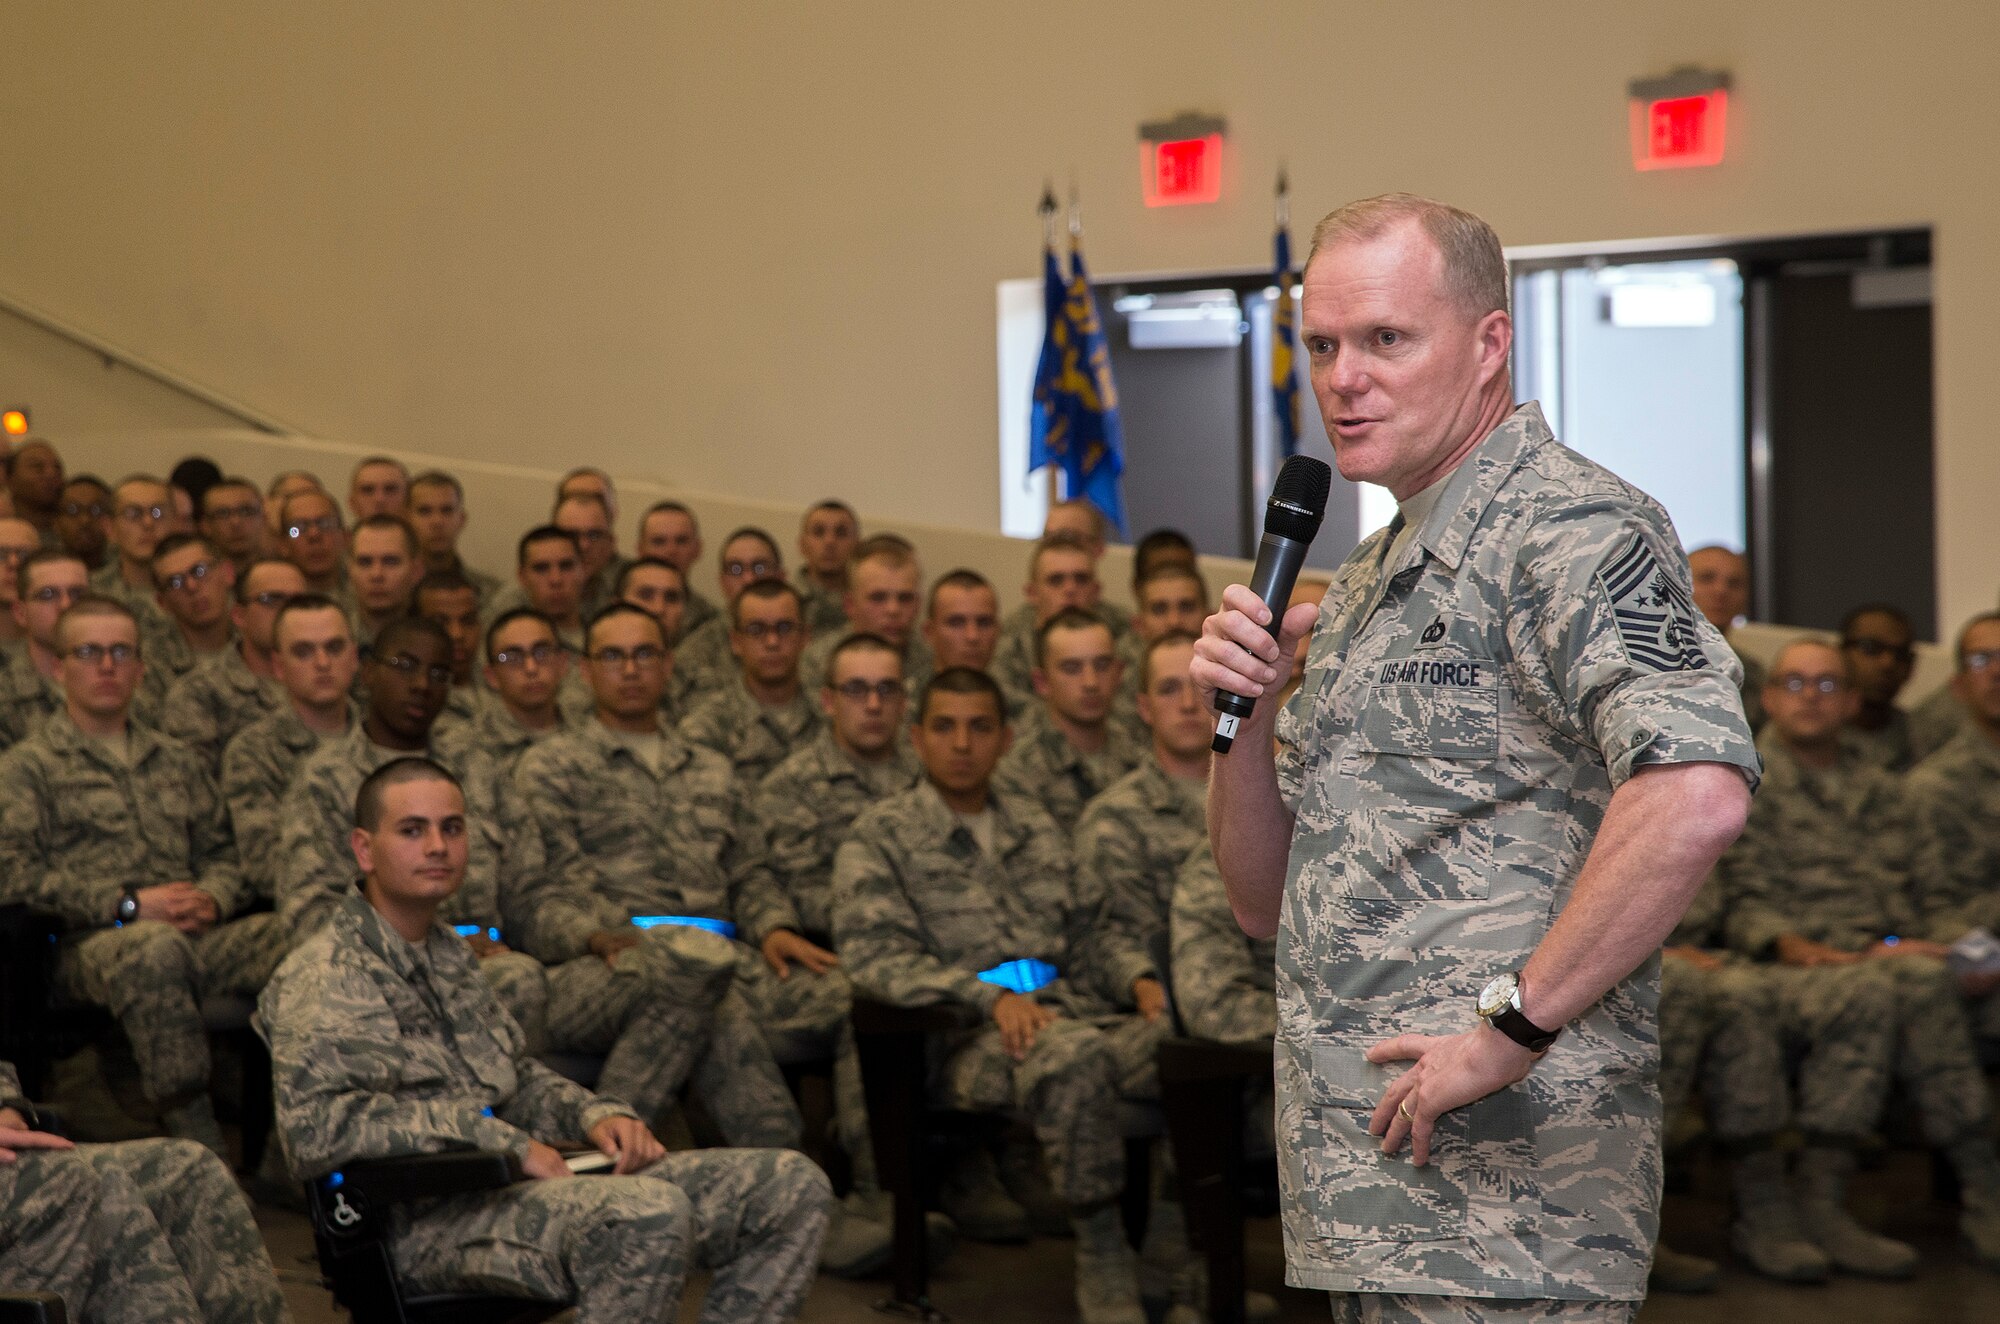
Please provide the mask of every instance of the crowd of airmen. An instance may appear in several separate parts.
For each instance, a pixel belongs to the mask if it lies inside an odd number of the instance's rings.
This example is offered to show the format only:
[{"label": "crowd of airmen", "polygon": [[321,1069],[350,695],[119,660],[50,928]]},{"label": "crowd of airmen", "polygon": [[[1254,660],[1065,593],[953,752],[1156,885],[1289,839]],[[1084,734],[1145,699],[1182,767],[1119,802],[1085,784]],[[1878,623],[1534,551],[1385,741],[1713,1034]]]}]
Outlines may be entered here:
[{"label": "crowd of airmen", "polygon": [[[664,500],[641,513],[628,560],[611,478],[583,467],[558,484],[548,522],[521,534],[511,581],[479,572],[457,553],[467,514],[459,481],[376,456],[355,466],[343,498],[300,471],[261,486],[190,460],[168,479],[67,476],[53,447],[30,441],[12,454],[0,541],[0,898],[60,916],[59,993],[109,1010],[125,1034],[139,1091],[169,1137],[126,1166],[189,1165],[189,1142],[222,1152],[200,1003],[216,993],[255,997],[274,1059],[279,1138],[271,1181],[319,1176],[354,1158],[464,1142],[506,1145],[507,1099],[543,1053],[601,1057],[595,1097],[649,1122],[683,1109],[706,1141],[760,1153],[801,1148],[803,1122],[783,1067],[832,1060],[834,1145],[852,1179],[815,1245],[826,1272],[869,1274],[889,1256],[889,1207],[876,1177],[848,1012],[853,991],[903,1005],[958,1005],[976,1025],[941,1043],[930,1087],[940,1104],[1013,1115],[1017,1126],[945,1172],[933,1241],[1074,1235],[1080,1317],[1137,1324],[1149,1294],[1197,1321],[1205,1288],[1162,1157],[1144,1247],[1127,1244],[1115,1197],[1127,1182],[1117,1103],[1155,1098],[1154,1045],[1172,1031],[1254,1044],[1274,1033],[1273,947],[1242,935],[1205,842],[1204,799],[1213,722],[1187,672],[1211,597],[1187,538],[1162,530],[1137,544],[1131,611],[1103,599],[1104,521],[1087,503],[1058,504],[1028,558],[1024,605],[1004,617],[993,585],[964,568],[926,582],[917,547],[828,500],[803,513],[790,562],[775,533],[743,527],[719,543],[714,598],[690,579],[704,536],[688,506]],[[1698,1112],[1732,1162],[1735,1252],[1757,1271],[1792,1281],[1912,1274],[1916,1253],[1853,1220],[1844,1191],[1898,1084],[1926,1142],[1950,1156],[1966,1194],[1965,1234],[1984,1263],[2000,1268],[2000,1173],[1979,1052],[2000,1043],[2000,978],[1950,952],[2000,923],[2000,613],[1963,627],[1951,684],[1907,713],[1894,702],[1911,669],[1914,630],[1893,606],[1854,611],[1836,643],[1794,642],[1744,681],[1767,772],[1750,823],[1664,953],[1661,1087],[1669,1113]],[[379,769],[417,757],[448,771],[464,803],[464,879],[442,905],[482,989],[443,1006],[437,1064],[388,999],[355,998],[350,950],[370,940],[356,892],[357,795]],[[1725,633],[1745,610],[1744,564],[1724,548],[1692,554],[1698,604]],[[494,1237],[436,1224],[404,1249],[447,1281]],[[450,1015],[502,1006],[519,1029],[486,1067],[455,1044],[492,1031]],[[1654,1285],[1702,1291],[1717,1266],[1661,1246]],[[27,1193],[0,1168],[0,1280]],[[1051,983],[1017,992],[980,974],[1015,959],[1047,962]],[[356,1101],[421,1101],[429,1132],[386,1122]],[[0,1073],[0,1142],[33,1113]],[[393,980],[446,983],[442,964],[401,959]],[[743,1299],[744,1316],[795,1310],[798,1292]]]}]

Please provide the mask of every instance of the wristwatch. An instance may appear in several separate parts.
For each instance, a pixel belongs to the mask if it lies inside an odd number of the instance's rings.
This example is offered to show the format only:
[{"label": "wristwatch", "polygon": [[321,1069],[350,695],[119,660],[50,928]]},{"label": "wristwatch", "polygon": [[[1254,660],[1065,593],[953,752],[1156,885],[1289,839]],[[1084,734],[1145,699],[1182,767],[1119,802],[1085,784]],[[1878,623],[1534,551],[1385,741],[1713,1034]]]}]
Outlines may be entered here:
[{"label": "wristwatch", "polygon": [[1522,1013],[1519,973],[1507,972],[1496,977],[1485,986],[1478,998],[1477,1012],[1488,1024],[1533,1053],[1544,1053],[1560,1034],[1560,1030],[1546,1030],[1534,1024]]},{"label": "wristwatch", "polygon": [[121,925],[135,921],[139,914],[139,904],[134,891],[128,888],[124,890],[117,904],[115,914],[116,922]]}]

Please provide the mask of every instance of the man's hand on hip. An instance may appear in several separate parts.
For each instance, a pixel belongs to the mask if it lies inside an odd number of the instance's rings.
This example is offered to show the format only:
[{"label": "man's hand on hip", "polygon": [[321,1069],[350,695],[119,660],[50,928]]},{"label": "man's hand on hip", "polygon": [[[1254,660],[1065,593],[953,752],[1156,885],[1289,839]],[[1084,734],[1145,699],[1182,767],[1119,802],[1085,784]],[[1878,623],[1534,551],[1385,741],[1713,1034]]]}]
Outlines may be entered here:
[{"label": "man's hand on hip", "polygon": [[1370,1047],[1366,1060],[1379,1065],[1397,1061],[1412,1061],[1410,1068],[1390,1084],[1370,1119],[1370,1134],[1382,1136],[1382,1152],[1397,1154],[1407,1137],[1412,1143],[1412,1161],[1417,1167],[1427,1164],[1435,1122],[1444,1113],[1477,1101],[1524,1079],[1540,1057],[1484,1024],[1453,1036],[1400,1035]]}]

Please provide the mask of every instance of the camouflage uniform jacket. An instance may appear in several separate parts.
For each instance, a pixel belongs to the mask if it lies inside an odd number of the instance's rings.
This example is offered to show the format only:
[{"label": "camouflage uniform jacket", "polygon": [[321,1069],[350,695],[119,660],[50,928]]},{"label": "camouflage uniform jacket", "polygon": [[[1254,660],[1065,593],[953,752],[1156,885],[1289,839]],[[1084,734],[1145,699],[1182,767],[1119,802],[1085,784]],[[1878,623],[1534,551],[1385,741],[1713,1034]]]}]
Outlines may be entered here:
[{"label": "camouflage uniform jacket", "polygon": [[509,778],[518,759],[540,741],[561,731],[560,710],[558,725],[549,731],[530,730],[516,718],[497,694],[489,692],[483,694],[469,717],[445,729],[441,723],[434,742],[451,766],[475,752],[490,761],[496,777]]},{"label": "camouflage uniform jacket", "polygon": [[[321,744],[321,737],[306,726],[287,698],[282,708],[250,724],[230,740],[222,755],[220,787],[228,810],[246,885],[256,895],[271,902],[276,899],[283,800],[298,770]],[[353,730],[359,722],[359,708],[349,701],[348,730]]]},{"label": "camouflage uniform jacket", "polygon": [[752,801],[769,868],[779,888],[777,902],[756,928],[747,924],[749,941],[759,944],[772,928],[831,935],[832,928],[831,878],[835,854],[857,816],[874,804],[913,787],[923,774],[919,763],[902,741],[893,743],[889,758],[876,764],[859,764],[838,745],[831,729],[822,729],[811,741],[795,751],[762,781]]},{"label": "camouflage uniform jacket", "polygon": [[[357,867],[349,844],[356,794],[369,773],[391,761],[411,755],[374,744],[359,720],[345,735],[324,741],[296,772],[282,802],[277,873],[277,907],[288,923],[296,946],[323,926],[337,902],[353,893]],[[508,869],[533,869],[535,856],[518,848],[513,823],[488,760],[473,750],[455,762],[433,747],[423,753],[452,771],[462,782],[468,822],[468,864],[464,883],[440,912],[447,923],[501,924],[511,939],[519,917],[503,913],[502,900],[516,895]]]},{"label": "camouflage uniform jacket", "polygon": [[1093,949],[1093,913],[1078,897],[1067,837],[1035,803],[997,794],[988,799],[993,819],[993,855],[989,859],[927,780],[861,814],[836,855],[833,878],[834,933],[844,966],[856,988],[904,1007],[954,1003],[989,1012],[1004,989],[979,979],[977,973],[1009,959],[1047,960],[1061,977],[1033,996],[1078,1017],[1109,1015],[1114,1009]]},{"label": "camouflage uniform jacket", "polygon": [[[802,653],[799,669],[801,687],[806,694],[816,696],[825,685],[828,666],[833,650],[845,634],[817,636]],[[904,649],[902,658],[905,686],[913,701],[935,673],[935,655],[928,642],[920,634],[913,631]]]},{"label": "camouflage uniform jacket", "polygon": [[243,658],[240,646],[233,644],[217,654],[206,657],[170,687],[160,713],[159,729],[195,747],[212,770],[218,770],[226,746],[237,733],[261,718],[289,706],[286,693],[279,682],[256,675]]},{"label": "camouflage uniform jacket", "polygon": [[537,837],[544,867],[521,877],[529,890],[522,902],[521,946],[547,962],[560,962],[586,953],[591,933],[624,925],[635,915],[674,914],[736,920],[740,900],[752,916],[774,888],[761,864],[757,834],[743,793],[722,756],[662,729],[663,765],[657,774],[595,717],[538,744],[520,759],[512,775],[513,796],[526,816],[522,835]]},{"label": "camouflage uniform jacket", "polygon": [[727,616],[716,616],[697,628],[685,631],[674,650],[673,670],[697,704],[708,696],[722,692],[738,679],[739,664],[730,647],[729,623]]},{"label": "camouflage uniform jacket", "polygon": [[1787,932],[1849,952],[1863,951],[1888,934],[1915,935],[1918,916],[1909,890],[1913,823],[1897,778],[1846,753],[1833,769],[1804,767],[1768,725],[1758,744],[1766,772],[1743,833],[1717,865],[1727,905],[1727,932],[1731,946],[1753,957],[1771,958],[1776,940]]},{"label": "camouflage uniform jacket", "polygon": [[1913,764],[1919,764],[1946,745],[1971,723],[1966,707],[1957,697],[1948,681],[1934,690],[1910,710],[1910,756]]},{"label": "camouflage uniform jacket", "polygon": [[66,711],[49,718],[37,733],[0,757],[0,883],[13,897],[58,914],[73,930],[110,926],[122,891],[187,879],[211,898],[225,920],[242,906],[246,894],[221,795],[205,764],[189,746],[139,725],[129,726],[129,760],[120,760],[78,729]]},{"label": "camouflage uniform jacket", "polygon": [[1075,851],[1082,896],[1104,908],[1101,935],[1108,978],[1128,1002],[1131,982],[1142,977],[1164,978],[1157,958],[1163,954],[1177,874],[1191,852],[1206,839],[1206,783],[1171,777],[1149,750],[1134,769],[1089,801],[1075,827]]},{"label": "camouflage uniform jacket", "polygon": [[790,581],[801,597],[803,621],[812,637],[842,636],[848,632],[849,624],[844,605],[844,593],[825,589],[802,564],[795,571]]},{"label": "camouflage uniform jacket", "polygon": [[1866,762],[1890,772],[1900,773],[1908,770],[1913,763],[1911,725],[1909,715],[1900,708],[1891,706],[1889,722],[1878,730],[1868,730],[1856,725],[1849,725],[1843,732],[1843,737]]},{"label": "camouflage uniform jacket", "polygon": [[701,593],[690,586],[687,590],[680,627],[680,640],[685,640],[709,621],[721,615],[714,603]]},{"label": "camouflage uniform jacket", "polygon": [[1457,1034],[1472,1025],[1475,996],[1493,976],[1521,968],[1566,902],[1616,787],[1641,766],[1699,761],[1733,764],[1754,780],[1757,765],[1727,645],[1692,609],[1688,570],[1666,512],[1645,495],[1555,441],[1536,406],[1522,405],[1454,469],[1396,565],[1384,565],[1402,518],[1363,542],[1336,573],[1313,636],[1303,682],[1278,719],[1278,788],[1296,820],[1279,922],[1278,1128],[1289,1282],[1323,1290],[1613,1300],[1641,1299],[1657,1225],[1660,1178],[1656,960],[1649,961],[1578,1018],[1523,1082],[1443,1116],[1428,1167],[1382,1155],[1367,1116],[1399,1069],[1367,1063],[1365,1049],[1392,1033]]},{"label": "camouflage uniform jacket", "polygon": [[11,651],[0,674],[0,749],[24,740],[38,729],[47,718],[63,710],[65,702],[61,686],[46,676],[35,666],[29,645],[24,641],[19,647]]},{"label": "camouflage uniform jacket", "polygon": [[530,1141],[580,1140],[603,1119],[636,1116],[623,1102],[589,1093],[529,1056],[523,1033],[482,976],[470,947],[443,922],[435,923],[420,949],[399,934],[356,892],[333,904],[321,930],[287,957],[260,997],[257,1023],[272,1053],[277,1129],[296,1173],[315,1178],[353,1160],[472,1148],[526,1155]]},{"label": "camouflage uniform jacket", "polygon": [[1096,753],[1086,753],[1073,746],[1052,718],[1046,715],[1025,724],[994,773],[994,782],[998,790],[1036,800],[1057,822],[1066,834],[1075,831],[1086,804],[1150,757],[1145,745],[1119,724],[1107,722],[1105,745]]},{"label": "camouflage uniform jacket", "polygon": [[134,587],[127,582],[122,573],[120,555],[112,548],[104,565],[89,574],[89,585],[92,595],[106,597],[126,605],[139,617],[142,634],[165,622],[165,617],[158,605],[156,591],[150,580],[142,587]]},{"label": "camouflage uniform jacket", "polygon": [[[1035,660],[1037,627],[1033,605],[1023,602],[1003,619],[1000,636],[988,672],[1008,695],[1011,706],[1032,707],[1038,703],[1032,683]],[[1130,610],[1116,604],[1101,601],[1092,611],[1110,625],[1121,656],[1125,656],[1126,636],[1133,631]]]},{"label": "camouflage uniform jacket", "polygon": [[1918,902],[1929,937],[1947,943],[1980,926],[2000,936],[2000,745],[1969,718],[1956,737],[1906,775],[1905,784],[1917,831],[1916,889]]},{"label": "camouflage uniform jacket", "polygon": [[746,791],[752,791],[790,754],[812,740],[826,723],[816,695],[802,689],[781,707],[767,707],[750,694],[740,678],[698,702],[679,724],[678,733],[686,740],[724,754]]},{"label": "camouflage uniform jacket", "polygon": [[1255,1041],[1273,1036],[1276,1026],[1275,983],[1275,940],[1249,938],[1237,923],[1220,873],[1204,838],[1187,857],[1175,877],[1171,909],[1172,979],[1175,1006],[1190,1035],[1232,1042]]}]

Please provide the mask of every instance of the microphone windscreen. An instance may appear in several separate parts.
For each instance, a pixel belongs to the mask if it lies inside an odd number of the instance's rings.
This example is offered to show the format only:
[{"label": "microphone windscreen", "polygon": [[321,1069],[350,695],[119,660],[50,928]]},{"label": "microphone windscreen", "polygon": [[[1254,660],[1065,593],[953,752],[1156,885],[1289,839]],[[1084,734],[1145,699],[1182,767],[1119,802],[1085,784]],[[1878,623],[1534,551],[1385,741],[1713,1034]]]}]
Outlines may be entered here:
[{"label": "microphone windscreen", "polygon": [[1331,488],[1332,470],[1325,462],[1308,456],[1294,455],[1285,461],[1275,482],[1267,507],[1265,530],[1297,541],[1310,542],[1316,535],[1324,515]]}]

